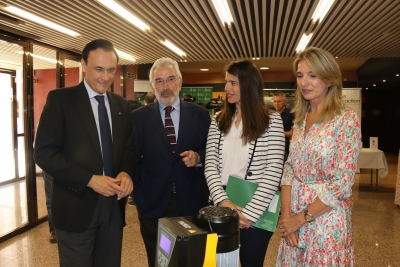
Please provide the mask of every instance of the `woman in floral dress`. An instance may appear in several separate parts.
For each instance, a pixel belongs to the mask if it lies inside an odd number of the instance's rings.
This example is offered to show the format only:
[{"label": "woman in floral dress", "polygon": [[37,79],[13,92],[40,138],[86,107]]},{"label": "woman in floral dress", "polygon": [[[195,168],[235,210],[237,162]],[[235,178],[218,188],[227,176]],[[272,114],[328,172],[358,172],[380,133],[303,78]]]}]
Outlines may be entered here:
[{"label": "woman in floral dress", "polygon": [[278,225],[282,237],[279,248],[276,266],[355,266],[355,258],[353,246],[352,208],[353,204],[352,187],[357,166],[361,136],[359,120],[355,112],[344,106],[342,99],[342,91],[341,72],[333,56],[322,49],[311,47],[298,54],[293,64],[294,72],[297,77],[296,103],[293,110],[295,114],[294,129],[289,156],[284,168],[284,172],[281,184],[282,188],[282,200],[281,217]]}]

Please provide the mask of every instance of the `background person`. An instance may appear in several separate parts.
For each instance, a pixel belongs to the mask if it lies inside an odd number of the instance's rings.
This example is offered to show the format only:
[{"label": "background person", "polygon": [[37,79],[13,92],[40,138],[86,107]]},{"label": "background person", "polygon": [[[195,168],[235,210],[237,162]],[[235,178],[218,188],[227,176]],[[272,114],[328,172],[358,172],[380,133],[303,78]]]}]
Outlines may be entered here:
[{"label": "background person", "polygon": [[155,94],[151,93],[147,93],[144,99],[144,105],[147,105],[152,103],[155,102],[156,98]]},{"label": "background person", "polygon": [[293,69],[297,79],[297,100],[294,108],[295,114],[294,129],[290,153],[284,168],[282,183],[282,205],[279,226],[282,237],[279,248],[276,266],[355,266],[355,261],[353,245],[353,231],[351,210],[353,203],[352,187],[359,153],[360,131],[360,126],[356,113],[349,108],[345,108],[342,98],[342,82],[340,69],[333,56],[322,49],[311,47],[299,53],[293,64]]},{"label": "background person", "polygon": [[291,109],[286,107],[286,94],[281,91],[276,91],[273,95],[273,102],[275,111],[277,111],[281,116],[283,123],[285,139],[285,156],[284,160],[285,162],[289,153],[290,138],[292,137],[292,129],[294,118],[294,113],[291,112]]},{"label": "background person", "polygon": [[[205,173],[213,203],[222,207],[229,207],[240,211],[240,261],[242,267],[262,267],[269,241],[273,233],[259,228],[250,228],[252,222],[256,222],[264,212],[278,189],[282,173],[284,153],[284,137],[281,117],[275,112],[270,114],[263,102],[263,84],[262,77],[256,66],[248,60],[233,62],[227,67],[225,76],[226,84],[225,89],[227,101],[222,109],[212,121],[208,135],[206,156]],[[224,189],[227,183],[229,175],[233,175],[257,183],[258,187],[251,201],[244,207],[237,206],[230,201]]]},{"label": "background person", "polygon": [[132,111],[143,106],[142,105],[140,102],[141,101],[136,100],[128,100],[129,105],[131,109],[131,111]]},{"label": "background person", "polygon": [[135,187],[134,194],[140,225],[140,229],[146,249],[149,267],[155,266],[156,248],[158,225],[158,219],[165,217],[188,216],[195,218],[201,208],[208,205],[208,190],[201,165],[205,159],[205,150],[208,130],[210,123],[210,117],[207,110],[195,104],[180,100],[179,95],[182,85],[182,77],[177,62],[169,58],[160,58],[152,66],[149,76],[150,84],[157,98],[157,103],[147,105],[132,112],[132,117],[134,137],[136,166],[134,179]]},{"label": "background person", "polygon": [[35,142],[35,162],[53,177],[51,201],[51,210],[57,237],[60,266],[121,266],[122,233],[124,220],[122,211],[125,207],[124,197],[131,193],[133,186],[131,178],[134,158],[132,142],[132,131],[130,117],[130,108],[127,100],[120,96],[109,91],[113,82],[118,60],[118,56],[111,42],[99,39],[87,44],[83,50],[81,63],[86,75],[85,79],[77,86],[50,91],[40,119]]}]

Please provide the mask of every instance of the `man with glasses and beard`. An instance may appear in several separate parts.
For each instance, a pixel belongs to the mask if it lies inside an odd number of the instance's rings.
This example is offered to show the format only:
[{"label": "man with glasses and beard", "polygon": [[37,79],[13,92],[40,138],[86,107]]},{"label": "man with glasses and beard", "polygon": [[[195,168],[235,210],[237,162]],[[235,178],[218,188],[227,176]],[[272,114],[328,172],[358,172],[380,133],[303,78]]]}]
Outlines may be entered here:
[{"label": "man with glasses and beard", "polygon": [[208,189],[204,175],[203,167],[205,160],[205,153],[208,131],[210,124],[210,117],[208,111],[196,104],[180,100],[178,95],[182,85],[182,77],[177,62],[169,58],[160,58],[153,65],[150,71],[149,78],[152,89],[158,101],[143,107],[132,112],[132,117],[135,151],[135,162],[136,166],[134,178],[134,197],[137,207],[141,233],[146,249],[149,267],[155,266],[158,219],[165,217],[190,216],[195,218],[201,208],[208,205]]}]

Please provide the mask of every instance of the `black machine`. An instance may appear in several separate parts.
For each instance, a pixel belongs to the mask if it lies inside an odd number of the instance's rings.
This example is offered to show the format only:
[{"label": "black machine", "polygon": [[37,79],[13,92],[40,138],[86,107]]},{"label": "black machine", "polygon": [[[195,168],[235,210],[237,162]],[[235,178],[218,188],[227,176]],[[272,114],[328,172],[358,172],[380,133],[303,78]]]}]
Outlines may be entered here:
[{"label": "black machine", "polygon": [[161,267],[232,267],[239,266],[239,216],[235,210],[224,207],[209,206],[201,209],[197,217],[196,225],[187,219],[182,217],[164,218],[159,219],[156,258],[156,266]]}]

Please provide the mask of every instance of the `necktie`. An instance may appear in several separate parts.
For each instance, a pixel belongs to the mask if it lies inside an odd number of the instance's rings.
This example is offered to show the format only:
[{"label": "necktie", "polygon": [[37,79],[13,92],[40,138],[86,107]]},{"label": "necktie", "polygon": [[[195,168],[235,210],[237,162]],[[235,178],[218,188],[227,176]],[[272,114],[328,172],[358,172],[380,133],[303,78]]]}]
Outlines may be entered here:
[{"label": "necktie", "polygon": [[99,103],[98,107],[98,111],[100,130],[100,137],[101,141],[102,151],[104,170],[104,174],[107,176],[114,177],[113,162],[113,146],[112,141],[111,130],[108,116],[103,95],[98,95],[94,97]]},{"label": "necktie", "polygon": [[169,143],[170,143],[171,150],[174,154],[175,153],[176,147],[176,138],[174,126],[172,119],[170,114],[173,109],[173,107],[171,106],[167,106],[165,109],[165,129]]}]

